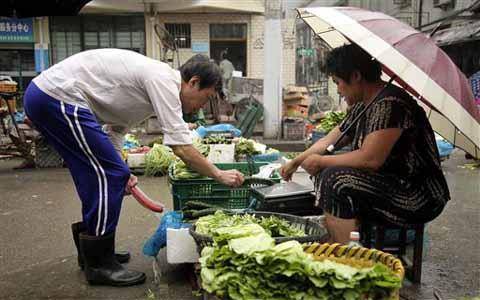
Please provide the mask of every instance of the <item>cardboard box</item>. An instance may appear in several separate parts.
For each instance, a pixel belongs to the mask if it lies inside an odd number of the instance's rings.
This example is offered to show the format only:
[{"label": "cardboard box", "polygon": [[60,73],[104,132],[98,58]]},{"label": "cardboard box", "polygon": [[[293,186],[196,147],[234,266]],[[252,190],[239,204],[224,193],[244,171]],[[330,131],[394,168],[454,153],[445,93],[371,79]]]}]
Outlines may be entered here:
[{"label": "cardboard box", "polygon": [[294,117],[307,118],[308,116],[308,106],[304,105],[300,105],[294,104],[296,105],[284,105],[283,116],[286,117]]}]

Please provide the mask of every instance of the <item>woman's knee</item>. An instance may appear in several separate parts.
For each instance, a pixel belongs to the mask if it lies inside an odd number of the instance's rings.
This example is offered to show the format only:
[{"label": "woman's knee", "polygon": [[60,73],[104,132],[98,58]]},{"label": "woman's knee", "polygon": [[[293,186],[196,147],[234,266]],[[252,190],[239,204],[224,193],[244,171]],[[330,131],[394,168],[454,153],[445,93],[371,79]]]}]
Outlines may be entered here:
[{"label": "woman's knee", "polygon": [[330,167],[323,170],[321,174],[319,175],[320,191],[322,191],[322,194],[326,193],[331,194],[339,194],[344,186],[349,182],[350,174],[351,169],[343,167]]}]

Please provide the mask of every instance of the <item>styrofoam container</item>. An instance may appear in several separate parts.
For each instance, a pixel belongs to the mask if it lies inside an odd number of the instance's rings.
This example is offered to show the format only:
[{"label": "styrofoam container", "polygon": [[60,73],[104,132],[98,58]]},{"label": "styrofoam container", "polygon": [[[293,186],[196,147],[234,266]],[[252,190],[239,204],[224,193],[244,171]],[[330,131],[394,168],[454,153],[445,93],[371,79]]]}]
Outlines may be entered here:
[{"label": "styrofoam container", "polygon": [[145,153],[129,153],[127,156],[127,165],[131,168],[140,168],[145,166]]},{"label": "styrofoam container", "polygon": [[233,144],[211,144],[210,147],[209,155],[208,156],[208,160],[213,163],[231,163],[235,162],[234,158],[235,150],[235,145]]},{"label": "styrofoam container", "polygon": [[171,264],[186,263],[194,263],[198,262],[199,256],[197,250],[197,245],[192,237],[189,232],[189,228],[181,228],[179,229],[167,228],[167,262]]}]

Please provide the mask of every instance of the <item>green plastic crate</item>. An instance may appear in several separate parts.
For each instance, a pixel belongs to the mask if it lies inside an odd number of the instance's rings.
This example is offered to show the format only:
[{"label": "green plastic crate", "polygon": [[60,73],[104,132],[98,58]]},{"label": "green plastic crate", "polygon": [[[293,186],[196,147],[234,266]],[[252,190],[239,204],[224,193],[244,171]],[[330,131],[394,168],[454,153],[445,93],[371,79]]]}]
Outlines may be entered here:
[{"label": "green plastic crate", "polygon": [[[223,185],[209,178],[197,179],[188,179],[178,180],[173,178],[173,165],[169,170],[169,181],[171,188],[173,198],[174,208],[176,210],[182,209],[187,201],[192,200],[196,200],[200,201],[228,209],[239,209],[248,207],[251,200],[251,189],[262,184],[246,182],[241,187],[233,188]],[[215,164],[219,169],[224,170],[236,169],[248,177],[258,172],[260,167],[267,164],[266,162],[255,162],[251,163],[245,162],[239,162],[235,163],[223,163]],[[281,177],[277,174],[270,180],[276,183],[280,182]]]}]

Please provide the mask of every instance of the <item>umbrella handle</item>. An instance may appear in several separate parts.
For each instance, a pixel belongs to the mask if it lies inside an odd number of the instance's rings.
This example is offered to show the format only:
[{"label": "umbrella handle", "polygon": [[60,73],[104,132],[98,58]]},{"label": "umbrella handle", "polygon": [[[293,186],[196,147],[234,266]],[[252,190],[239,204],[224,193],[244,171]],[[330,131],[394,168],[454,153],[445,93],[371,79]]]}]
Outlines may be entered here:
[{"label": "umbrella handle", "polygon": [[164,209],[164,205],[160,203],[153,200],[144,193],[138,186],[135,186],[130,188],[131,193],[134,198],[143,206],[151,211],[161,213]]},{"label": "umbrella handle", "polygon": [[390,79],[375,96],[371,102],[365,106],[365,107],[355,118],[346,129],[342,132],[338,139],[334,142],[334,144],[329,145],[325,150],[325,155],[329,155],[333,154],[336,150],[336,148],[340,142],[346,135],[351,128],[358,122],[360,118],[362,118],[370,107],[375,103],[377,99],[382,93],[393,81],[396,77],[397,76],[392,76]]}]

